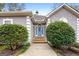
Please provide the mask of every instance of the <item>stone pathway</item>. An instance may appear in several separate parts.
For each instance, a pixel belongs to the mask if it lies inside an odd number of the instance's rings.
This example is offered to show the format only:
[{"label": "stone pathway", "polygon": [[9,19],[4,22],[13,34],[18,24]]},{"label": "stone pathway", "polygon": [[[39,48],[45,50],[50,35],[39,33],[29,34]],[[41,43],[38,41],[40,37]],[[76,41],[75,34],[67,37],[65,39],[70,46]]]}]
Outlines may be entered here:
[{"label": "stone pathway", "polygon": [[53,49],[46,43],[33,43],[26,52],[20,55],[21,56],[57,56]]}]

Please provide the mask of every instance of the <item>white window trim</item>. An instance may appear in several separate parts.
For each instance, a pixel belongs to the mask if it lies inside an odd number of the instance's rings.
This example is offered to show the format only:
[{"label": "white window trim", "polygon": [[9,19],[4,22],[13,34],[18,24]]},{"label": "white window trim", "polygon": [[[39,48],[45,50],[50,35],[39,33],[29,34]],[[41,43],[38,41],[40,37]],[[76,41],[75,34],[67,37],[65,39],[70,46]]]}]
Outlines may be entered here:
[{"label": "white window trim", "polygon": [[5,24],[5,21],[11,21],[11,24],[13,24],[13,19],[10,19],[6,18],[8,19],[3,19],[3,24]]}]

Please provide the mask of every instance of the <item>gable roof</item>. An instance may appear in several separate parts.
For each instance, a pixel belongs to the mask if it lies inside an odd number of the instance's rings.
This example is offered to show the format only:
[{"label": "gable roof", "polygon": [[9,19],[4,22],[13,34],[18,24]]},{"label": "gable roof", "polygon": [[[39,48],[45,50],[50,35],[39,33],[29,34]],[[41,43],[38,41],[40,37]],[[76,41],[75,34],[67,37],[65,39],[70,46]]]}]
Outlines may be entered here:
[{"label": "gable roof", "polygon": [[62,8],[66,9],[67,10],[76,16],[79,17],[79,12],[75,9],[67,4],[63,4],[57,8],[54,10],[53,9],[50,13],[49,12],[47,16],[48,18],[52,15],[53,15]]},{"label": "gable roof", "polygon": [[4,17],[7,16],[5,17],[12,16],[32,16],[32,12],[30,11],[11,11],[7,12],[0,12],[0,16]]}]

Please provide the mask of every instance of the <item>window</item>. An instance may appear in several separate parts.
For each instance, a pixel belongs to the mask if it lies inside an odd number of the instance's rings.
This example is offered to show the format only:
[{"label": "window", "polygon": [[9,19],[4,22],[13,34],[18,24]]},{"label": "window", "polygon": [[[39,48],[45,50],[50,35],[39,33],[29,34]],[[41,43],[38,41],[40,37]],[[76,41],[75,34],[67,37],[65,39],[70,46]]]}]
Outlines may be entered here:
[{"label": "window", "polygon": [[62,21],[68,23],[68,20],[66,18],[62,17],[61,19],[60,17],[60,21]]},{"label": "window", "polygon": [[3,19],[3,24],[13,24],[13,19]]}]

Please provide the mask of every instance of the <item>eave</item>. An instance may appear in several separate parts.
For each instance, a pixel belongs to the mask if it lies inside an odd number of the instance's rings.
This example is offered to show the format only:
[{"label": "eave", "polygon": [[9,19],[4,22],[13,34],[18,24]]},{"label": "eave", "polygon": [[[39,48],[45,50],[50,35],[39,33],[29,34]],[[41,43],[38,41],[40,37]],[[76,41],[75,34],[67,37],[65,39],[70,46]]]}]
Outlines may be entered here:
[{"label": "eave", "polygon": [[17,16],[30,16],[31,17],[32,16],[32,12],[30,11],[10,11],[8,12],[0,12],[0,16],[3,17],[9,17],[12,16],[10,17]]}]

